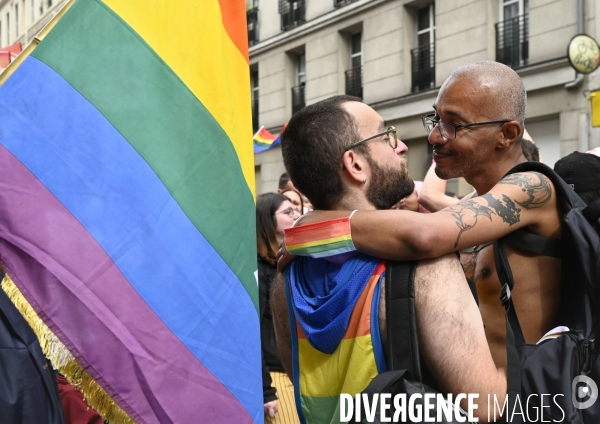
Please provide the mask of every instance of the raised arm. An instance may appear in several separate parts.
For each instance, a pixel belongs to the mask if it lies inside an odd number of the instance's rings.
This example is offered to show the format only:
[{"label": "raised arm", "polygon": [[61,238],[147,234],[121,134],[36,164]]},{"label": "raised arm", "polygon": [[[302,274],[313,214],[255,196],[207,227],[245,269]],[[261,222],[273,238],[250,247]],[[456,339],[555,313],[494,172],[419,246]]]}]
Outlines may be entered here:
[{"label": "raised arm", "polygon": [[[443,392],[456,394],[465,393],[476,393],[480,395],[475,403],[479,406],[473,413],[482,422],[487,422],[488,410],[488,395],[494,400],[494,394],[501,404],[506,396],[507,386],[505,370],[496,368],[488,346],[480,313],[466,282],[461,266],[455,254],[450,254],[440,258],[421,261],[417,269],[415,279],[415,293],[417,320],[420,348],[426,363]],[[467,401],[460,404],[467,411]]]},{"label": "raised arm", "polygon": [[[544,175],[534,172],[512,174],[504,178],[486,194],[474,198],[462,200],[454,205],[432,214],[420,214],[415,212],[394,210],[384,211],[357,211],[351,221],[351,234],[354,245],[358,251],[383,259],[406,260],[436,257],[446,253],[490,242],[522,227],[529,226],[535,233],[551,237],[559,237],[558,215],[556,209],[556,200],[552,184]],[[347,216],[350,211],[315,211],[302,219],[302,224]]]},{"label": "raised arm", "polygon": [[447,182],[436,175],[435,170],[435,163],[432,163],[423,181],[423,185],[419,194],[419,203],[432,212],[436,212],[456,203],[460,200],[449,196],[445,194]]}]

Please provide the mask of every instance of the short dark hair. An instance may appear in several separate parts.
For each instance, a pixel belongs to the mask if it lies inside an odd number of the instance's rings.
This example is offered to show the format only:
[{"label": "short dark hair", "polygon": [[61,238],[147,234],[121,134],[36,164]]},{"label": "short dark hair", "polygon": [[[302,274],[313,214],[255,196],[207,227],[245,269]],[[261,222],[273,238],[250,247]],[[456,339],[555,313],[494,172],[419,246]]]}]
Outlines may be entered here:
[{"label": "short dark hair", "polygon": [[283,190],[287,188],[287,184],[290,180],[290,178],[287,172],[285,172],[280,176],[278,188],[281,190]]},{"label": "short dark hair", "polygon": [[300,202],[299,209],[301,214],[305,213],[304,212],[304,202],[302,194],[298,191],[294,189],[286,189],[281,192],[282,196],[283,195],[291,202],[293,203],[291,198],[285,194],[289,192],[293,192],[295,193],[299,196]]},{"label": "short dark hair", "polygon": [[258,256],[270,263],[275,265],[276,255],[279,245],[276,236],[276,224],[275,213],[282,203],[288,199],[283,195],[276,193],[265,193],[258,196],[256,202],[256,218],[257,250]]},{"label": "short dark hair", "polygon": [[524,157],[529,161],[539,161],[540,157],[539,156],[539,149],[536,144],[532,141],[526,138],[521,138],[521,145],[523,152]]},{"label": "short dark hair", "polygon": [[[282,154],[285,167],[296,188],[307,197],[316,209],[331,209],[341,198],[344,194],[344,187],[341,177],[340,162],[346,147],[353,143],[360,141],[360,134],[356,123],[351,115],[341,107],[344,102],[363,102],[360,98],[344,95],[337,95],[307,106],[294,114],[281,138]],[[366,146],[358,146],[354,151],[361,152],[368,151]]]}]

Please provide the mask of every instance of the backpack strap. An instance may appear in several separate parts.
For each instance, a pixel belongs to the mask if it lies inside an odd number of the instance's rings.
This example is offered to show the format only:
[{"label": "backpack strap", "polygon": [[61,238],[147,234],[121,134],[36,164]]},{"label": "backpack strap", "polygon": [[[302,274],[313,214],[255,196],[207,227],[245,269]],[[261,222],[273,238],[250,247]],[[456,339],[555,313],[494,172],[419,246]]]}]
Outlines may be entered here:
[{"label": "backpack strap", "polygon": [[[501,296],[501,300],[506,312],[506,339],[507,361],[507,375],[508,411],[513,410],[518,396],[520,399],[521,391],[521,364],[516,346],[525,343],[524,337],[522,331],[514,305],[512,297],[512,291],[514,287],[514,280],[510,266],[508,262],[502,239],[494,241],[494,257],[497,273],[502,287]],[[517,417],[513,417],[512,424],[521,424],[521,416],[517,415]]]},{"label": "backpack strap", "polygon": [[531,252],[541,255],[553,257],[557,258],[561,258],[562,256],[561,240],[537,235],[526,231],[523,229],[519,229],[507,235],[502,238],[505,242]]},{"label": "backpack strap", "polygon": [[414,380],[421,382],[422,378],[417,333],[414,282],[417,261],[403,262],[388,261],[385,278],[385,293],[387,336],[388,340],[386,352],[386,362],[389,370],[407,370]]}]

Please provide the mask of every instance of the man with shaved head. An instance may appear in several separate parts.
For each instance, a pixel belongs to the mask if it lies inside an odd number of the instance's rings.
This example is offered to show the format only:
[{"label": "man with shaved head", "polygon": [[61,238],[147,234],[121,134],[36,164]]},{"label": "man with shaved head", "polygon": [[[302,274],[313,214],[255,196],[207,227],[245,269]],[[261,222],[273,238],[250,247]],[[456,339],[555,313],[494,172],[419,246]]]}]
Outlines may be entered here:
[{"label": "man with shaved head", "polygon": [[[463,65],[454,71],[441,87],[431,113],[422,116],[422,121],[432,143],[437,175],[444,179],[463,177],[477,190],[474,195],[436,213],[425,214],[396,210],[355,212],[351,220],[351,236],[356,250],[370,255],[392,260],[410,260],[437,257],[446,253],[471,248],[475,271],[474,275],[486,335],[496,366],[506,366],[505,329],[505,311],[500,299],[502,287],[496,272],[492,242],[511,234],[506,240],[505,247],[515,282],[512,297],[526,343],[535,343],[555,326],[560,303],[560,256],[553,248],[541,254],[518,247],[514,236],[539,236],[550,246],[560,245],[562,207],[551,181],[539,172],[519,172],[505,176],[516,165],[526,161],[521,148],[526,106],[526,91],[520,78],[513,70],[497,62],[482,61]],[[349,216],[350,211],[315,211],[303,218],[301,224]],[[280,269],[290,260],[287,254],[280,263]]]}]

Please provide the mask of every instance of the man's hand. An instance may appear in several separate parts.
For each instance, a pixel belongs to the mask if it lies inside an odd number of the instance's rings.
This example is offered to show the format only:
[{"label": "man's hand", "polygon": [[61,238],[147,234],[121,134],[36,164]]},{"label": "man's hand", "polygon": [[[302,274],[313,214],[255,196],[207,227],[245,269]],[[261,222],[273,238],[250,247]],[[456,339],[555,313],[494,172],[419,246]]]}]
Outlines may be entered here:
[{"label": "man's hand", "polygon": [[269,417],[273,418],[278,411],[278,400],[274,400],[272,401],[264,404],[264,410],[265,416],[269,415]]},{"label": "man's hand", "polygon": [[281,245],[280,243],[279,249],[276,255],[277,264],[277,268],[279,272],[283,272],[285,269],[296,257],[295,255],[291,255],[287,250],[285,244],[285,240],[282,240]]}]

